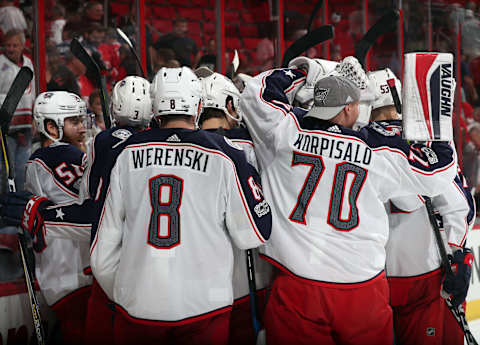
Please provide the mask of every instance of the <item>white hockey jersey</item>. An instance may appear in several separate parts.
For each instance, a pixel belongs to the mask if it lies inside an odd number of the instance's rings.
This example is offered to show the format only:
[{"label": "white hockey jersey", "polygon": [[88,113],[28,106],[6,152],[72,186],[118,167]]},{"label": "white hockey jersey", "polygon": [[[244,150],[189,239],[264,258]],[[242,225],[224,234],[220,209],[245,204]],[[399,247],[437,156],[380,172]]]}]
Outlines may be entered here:
[{"label": "white hockey jersey", "polygon": [[380,125],[369,127],[359,132],[328,122],[310,118],[303,118],[305,110],[290,106],[294,96],[293,90],[304,81],[305,76],[302,71],[290,69],[277,69],[260,74],[249,82],[241,96],[241,107],[247,127],[254,143],[265,195],[272,208],[272,235],[264,250],[264,257],[281,269],[316,284],[329,283],[339,283],[343,284],[365,282],[381,274],[385,266],[385,246],[388,236],[388,219],[383,205],[388,199],[416,194],[433,195],[442,193],[444,184],[452,181],[456,171],[455,155],[451,145],[444,143],[434,143],[431,148],[410,146],[398,136],[392,139],[395,134]]},{"label": "white hockey jersey", "polygon": [[[52,305],[56,303],[63,297],[79,288],[92,284],[92,277],[83,273],[89,266],[89,243],[84,241],[77,241],[66,239],[52,238],[43,232],[37,236],[34,246],[36,253],[36,275],[43,294],[48,304]],[[59,142],[45,148],[41,148],[34,152],[27,163],[25,189],[34,194],[46,197],[54,203],[65,203],[76,200],[78,196],[78,188],[83,172],[83,166],[85,159],[85,154],[72,145]],[[63,217],[61,212],[56,215],[59,220]]]},{"label": "white hockey jersey", "polygon": [[241,250],[259,246],[270,236],[271,222],[271,213],[260,188],[258,173],[246,162],[244,153],[226,138],[212,133],[182,129],[151,129],[133,135],[128,139],[126,147],[118,157],[111,174],[110,184],[97,233],[91,248],[91,262],[93,273],[103,289],[121,310],[133,318],[178,324],[189,322],[228,310],[233,302],[232,279],[233,263],[232,240]]},{"label": "white hockey jersey", "polygon": [[[422,275],[438,269],[442,264],[434,234],[423,199],[419,196],[412,196],[390,201],[386,204],[389,220],[390,233],[386,248],[387,257],[386,266],[387,277],[409,277]],[[459,173],[453,182],[444,185],[444,193],[432,198],[432,204],[441,216],[445,233],[445,245],[447,250],[452,247],[452,251],[464,247],[468,233],[472,226],[475,218],[475,205],[471,194],[468,190],[463,174]]]},{"label": "white hockey jersey", "polygon": [[[32,111],[36,95],[35,88],[35,79],[32,79],[29,86],[20,100],[10,124],[10,131],[14,131],[18,129],[27,128],[32,128]],[[0,80],[0,96],[4,99],[21,67],[14,63],[2,54],[0,57],[0,69],[2,77]],[[25,54],[23,57],[23,66],[29,67],[32,71],[34,70],[32,62]]]},{"label": "white hockey jersey", "polygon": [[[233,282],[234,299],[237,300],[249,295],[249,290],[246,259],[246,251],[238,249],[236,246],[233,246],[234,259]],[[255,155],[254,145],[248,132],[245,128],[226,130],[223,134],[244,150],[247,161],[258,170],[258,166]],[[261,260],[259,256],[259,248],[252,249],[252,253],[254,264],[256,289],[258,291],[268,287],[272,281],[273,275],[273,266],[265,260]]]}]

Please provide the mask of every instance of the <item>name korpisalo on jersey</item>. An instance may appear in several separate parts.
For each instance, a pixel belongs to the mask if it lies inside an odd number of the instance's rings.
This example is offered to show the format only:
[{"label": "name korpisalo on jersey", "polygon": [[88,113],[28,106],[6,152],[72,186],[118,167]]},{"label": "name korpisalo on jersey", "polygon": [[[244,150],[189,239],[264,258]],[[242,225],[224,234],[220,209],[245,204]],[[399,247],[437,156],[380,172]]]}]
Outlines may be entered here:
[{"label": "name korpisalo on jersey", "polygon": [[340,138],[333,139],[324,137],[320,138],[313,135],[299,133],[293,146],[299,150],[326,157],[344,160],[354,163],[358,163],[367,165],[370,164],[372,156],[372,150],[366,145],[349,141],[345,141]]}]

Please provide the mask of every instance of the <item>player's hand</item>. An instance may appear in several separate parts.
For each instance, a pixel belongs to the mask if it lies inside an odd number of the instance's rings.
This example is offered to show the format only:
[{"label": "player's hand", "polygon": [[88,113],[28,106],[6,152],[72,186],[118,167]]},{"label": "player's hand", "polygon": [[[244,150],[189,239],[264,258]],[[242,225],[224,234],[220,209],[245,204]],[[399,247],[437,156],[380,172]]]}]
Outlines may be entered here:
[{"label": "player's hand", "polygon": [[43,217],[42,213],[46,207],[52,204],[47,198],[34,195],[28,192],[14,192],[12,193],[6,193],[0,197],[0,215],[5,223],[12,226],[21,226],[26,231],[35,236],[43,224]]},{"label": "player's hand", "polygon": [[306,109],[310,109],[313,103],[314,87],[317,81],[325,77],[329,73],[335,69],[335,67],[338,63],[336,62],[318,59],[312,59],[304,56],[293,59],[289,64],[289,68],[296,68],[304,71],[307,75],[305,83],[301,85],[295,95],[295,101],[298,102],[298,105]]},{"label": "player's hand", "polygon": [[448,255],[452,266],[452,274],[447,273],[443,283],[443,289],[451,298],[451,303],[455,306],[457,306],[464,302],[467,295],[470,282],[472,266],[474,259],[472,251],[468,248],[464,248],[463,250],[458,250],[452,255]]}]

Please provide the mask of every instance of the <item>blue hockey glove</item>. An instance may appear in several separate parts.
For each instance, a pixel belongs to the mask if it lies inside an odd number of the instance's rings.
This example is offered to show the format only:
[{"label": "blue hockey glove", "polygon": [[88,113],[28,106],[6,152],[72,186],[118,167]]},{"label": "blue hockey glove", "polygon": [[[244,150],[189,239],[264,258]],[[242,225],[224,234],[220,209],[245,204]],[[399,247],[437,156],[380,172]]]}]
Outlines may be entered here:
[{"label": "blue hockey glove", "polygon": [[454,254],[449,256],[452,268],[452,274],[447,273],[443,283],[443,290],[449,294],[451,298],[451,302],[455,307],[464,302],[467,295],[471,277],[472,265],[474,258],[472,251],[468,248],[464,248],[463,250],[457,250]]}]

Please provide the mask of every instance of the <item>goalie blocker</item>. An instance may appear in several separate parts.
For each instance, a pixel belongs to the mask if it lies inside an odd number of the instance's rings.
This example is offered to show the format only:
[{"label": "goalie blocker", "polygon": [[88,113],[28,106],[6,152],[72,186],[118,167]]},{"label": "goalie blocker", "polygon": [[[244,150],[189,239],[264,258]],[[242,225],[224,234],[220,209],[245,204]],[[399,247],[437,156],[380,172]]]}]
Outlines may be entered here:
[{"label": "goalie blocker", "polygon": [[449,141],[453,139],[452,116],[455,86],[455,80],[453,76],[453,55],[449,53],[410,53],[405,55],[405,66],[403,95],[403,135],[406,140],[419,141]]}]

